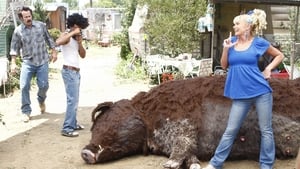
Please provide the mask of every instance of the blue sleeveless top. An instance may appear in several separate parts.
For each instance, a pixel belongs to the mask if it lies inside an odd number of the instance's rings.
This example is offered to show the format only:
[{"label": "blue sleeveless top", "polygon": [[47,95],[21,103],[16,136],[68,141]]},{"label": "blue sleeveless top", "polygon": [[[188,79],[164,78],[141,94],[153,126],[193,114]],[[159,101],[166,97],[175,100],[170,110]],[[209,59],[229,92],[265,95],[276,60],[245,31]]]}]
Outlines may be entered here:
[{"label": "blue sleeveless top", "polygon": [[[229,68],[225,84],[224,92],[224,96],[228,97],[232,99],[243,99],[252,98],[264,94],[272,92],[272,90],[268,82],[264,77],[262,73],[258,67],[258,61],[259,57],[263,55],[269,47],[270,43],[266,40],[262,38],[258,37],[254,37],[254,38],[249,48],[243,51],[238,51],[234,49],[234,46],[230,47],[228,51],[228,60]],[[233,36],[231,40],[233,42],[237,42],[237,37]]]}]

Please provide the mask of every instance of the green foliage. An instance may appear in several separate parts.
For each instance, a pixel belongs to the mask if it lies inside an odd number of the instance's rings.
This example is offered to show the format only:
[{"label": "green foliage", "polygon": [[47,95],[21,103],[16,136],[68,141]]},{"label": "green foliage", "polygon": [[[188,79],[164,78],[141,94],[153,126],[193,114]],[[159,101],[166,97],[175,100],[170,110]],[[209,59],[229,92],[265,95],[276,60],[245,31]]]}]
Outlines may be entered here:
[{"label": "green foliage", "polygon": [[[293,46],[294,43],[299,43],[300,41],[300,25],[296,22],[300,23],[300,14],[298,13],[297,12],[297,7],[295,7],[291,9],[289,17],[290,21],[289,29],[290,31],[291,38],[291,42],[289,42],[287,47],[284,49],[288,52],[289,56],[293,55],[293,52],[291,51],[294,51]],[[296,63],[300,63],[300,58],[299,53],[296,52],[294,56],[294,62]],[[297,20],[298,18],[298,22]]]},{"label": "green foliage", "polygon": [[113,41],[119,45],[121,46],[121,48],[120,57],[125,60],[129,59],[127,57],[131,52],[129,41],[128,29],[131,25],[133,20],[134,15],[137,4],[137,0],[132,0],[130,1],[125,1],[124,4],[124,10],[122,11],[123,15],[123,17],[121,23],[121,24],[123,28],[121,34],[118,34],[113,37]]},{"label": "green foliage", "polygon": [[118,33],[114,33],[112,37],[111,43],[115,44],[113,45],[121,44],[123,39],[125,38],[121,36],[124,36],[124,34],[120,33],[116,32]]},{"label": "green foliage", "polygon": [[159,0],[140,0],[142,4],[148,4],[148,18],[145,24],[145,29],[149,37],[151,47],[157,49],[158,53],[174,56],[180,53],[190,52],[199,47],[199,40],[201,40],[201,35],[197,32],[196,28],[197,22],[200,16],[204,16],[206,9],[206,0],[186,0],[188,1],[166,0],[163,1]]},{"label": "green foliage", "polygon": [[106,8],[111,8],[116,7],[116,3],[115,5],[111,0],[103,0],[99,1],[95,4],[97,7]]},{"label": "green foliage", "polygon": [[[282,28],[287,29],[288,29],[290,33],[289,35],[277,35],[275,36],[278,43],[279,42],[280,44],[282,53],[283,53],[286,59],[285,58],[284,63],[290,65],[290,59],[293,54],[294,48],[293,50],[293,45],[295,42],[298,43],[300,42],[300,25],[297,25],[296,22],[297,15],[296,8],[292,8],[292,6],[289,15],[289,25],[285,27]],[[300,65],[300,55],[296,52],[295,56],[294,57],[294,62],[297,66],[298,62]],[[300,16],[298,16],[299,21],[298,21],[300,24]]]},{"label": "green foliage", "polygon": [[79,6],[78,1],[79,0],[62,0],[62,2],[67,3],[69,5],[69,9],[72,10],[78,9],[78,4]]},{"label": "green foliage", "polygon": [[[0,93],[2,96],[6,96],[11,93],[13,93],[15,89],[19,89],[20,70],[21,64],[21,59],[22,58],[18,57],[16,59],[17,70],[16,68],[16,73],[13,74],[9,73],[8,76],[8,80],[5,84],[0,87]],[[5,87],[5,91],[4,89]]]},{"label": "green foliage", "polygon": [[284,69],[285,69],[284,64],[282,62],[278,65],[277,69],[280,71]]},{"label": "green foliage", "polygon": [[132,63],[132,59],[133,55],[131,52],[127,57],[128,58],[127,60],[123,60],[117,65],[115,70],[115,74],[122,79],[127,79],[131,81],[135,81],[148,79],[147,78],[147,77],[144,67],[143,67],[140,59],[137,60]]},{"label": "green foliage", "polygon": [[126,60],[127,60],[127,55],[130,51],[130,48],[126,45],[121,45],[120,55],[121,59]]},{"label": "green foliage", "polygon": [[10,56],[9,54],[11,41],[13,33],[15,28],[13,24],[9,24],[11,25],[5,25],[3,26],[1,31],[4,31],[6,35],[6,38],[2,37],[4,38],[3,40],[6,45],[0,47],[0,53],[2,54],[3,51],[5,55],[6,54],[7,57],[10,61]]},{"label": "green foliage", "polygon": [[123,7],[125,3],[127,0],[110,0],[118,7]]},{"label": "green foliage", "polygon": [[33,17],[34,19],[42,22],[46,22],[48,14],[46,10],[44,10],[44,6],[42,2],[43,1],[37,0],[34,4],[35,11],[34,9],[33,13]]},{"label": "green foliage", "polygon": [[[127,1],[125,0],[97,0],[99,1],[94,1],[93,7],[107,8],[111,8],[122,7],[124,3],[123,1]],[[87,6],[89,6],[89,4],[84,5]]]},{"label": "green foliage", "polygon": [[56,28],[51,28],[53,29],[49,29],[49,33],[51,37],[52,37],[55,42],[56,40],[60,35],[61,34],[60,30]]},{"label": "green foliage", "polygon": [[56,0],[43,0],[44,3],[49,3],[56,2]]},{"label": "green foliage", "polygon": [[[300,41],[300,27],[298,23],[298,25],[295,23],[300,22],[300,16],[297,17],[297,14],[296,7],[294,8],[292,8],[289,15],[290,22],[289,27],[291,35],[291,39],[295,40],[296,41]],[[298,22],[297,20],[298,17]],[[299,27],[296,27],[297,26]]]}]

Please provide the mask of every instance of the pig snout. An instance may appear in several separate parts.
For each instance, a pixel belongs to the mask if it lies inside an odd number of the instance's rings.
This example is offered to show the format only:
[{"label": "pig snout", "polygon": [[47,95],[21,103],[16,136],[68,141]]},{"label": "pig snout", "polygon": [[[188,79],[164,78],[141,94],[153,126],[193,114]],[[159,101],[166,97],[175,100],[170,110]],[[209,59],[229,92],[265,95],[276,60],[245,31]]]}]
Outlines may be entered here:
[{"label": "pig snout", "polygon": [[95,164],[96,162],[96,155],[91,151],[87,149],[83,149],[81,152],[81,156],[84,161],[89,164]]}]

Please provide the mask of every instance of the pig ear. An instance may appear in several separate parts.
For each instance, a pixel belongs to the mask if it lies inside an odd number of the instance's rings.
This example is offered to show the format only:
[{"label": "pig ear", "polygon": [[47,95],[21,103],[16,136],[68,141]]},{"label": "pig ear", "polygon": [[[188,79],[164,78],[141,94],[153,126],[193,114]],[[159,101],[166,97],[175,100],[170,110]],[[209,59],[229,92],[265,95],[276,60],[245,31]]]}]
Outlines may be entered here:
[{"label": "pig ear", "polygon": [[[102,113],[109,109],[113,104],[113,102],[106,102],[98,104],[96,108],[94,108],[94,110],[92,112],[92,122],[94,122],[97,117],[101,115],[101,113]],[[95,116],[98,111],[99,113],[95,118]]]}]

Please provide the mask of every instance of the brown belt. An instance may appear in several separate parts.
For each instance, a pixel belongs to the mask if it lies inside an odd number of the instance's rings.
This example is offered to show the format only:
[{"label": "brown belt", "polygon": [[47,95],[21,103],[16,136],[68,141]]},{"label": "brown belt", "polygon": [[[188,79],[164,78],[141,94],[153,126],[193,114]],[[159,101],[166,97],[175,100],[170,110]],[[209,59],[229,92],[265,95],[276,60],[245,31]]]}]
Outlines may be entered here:
[{"label": "brown belt", "polygon": [[63,65],[63,68],[66,69],[73,70],[77,72],[81,71],[79,70],[81,69],[76,67],[65,65]]}]

